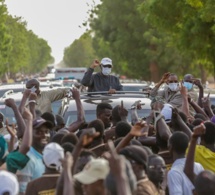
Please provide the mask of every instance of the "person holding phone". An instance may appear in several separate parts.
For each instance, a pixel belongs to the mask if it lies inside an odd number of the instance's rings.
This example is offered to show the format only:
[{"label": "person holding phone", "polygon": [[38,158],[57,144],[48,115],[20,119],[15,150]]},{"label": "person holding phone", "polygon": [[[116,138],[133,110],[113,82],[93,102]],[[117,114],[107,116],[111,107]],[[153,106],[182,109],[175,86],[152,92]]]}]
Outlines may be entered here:
[{"label": "person holding phone", "polygon": [[[95,92],[104,91],[108,91],[109,94],[113,94],[117,92],[115,91],[122,91],[123,89],[123,87],[120,82],[118,77],[111,75],[111,72],[113,67],[112,60],[109,58],[105,57],[100,61],[96,59],[93,62],[90,67],[85,74],[81,82],[82,84],[83,85],[88,87],[88,92]],[[93,74],[94,70],[96,67],[100,67],[101,71],[97,73]]]}]

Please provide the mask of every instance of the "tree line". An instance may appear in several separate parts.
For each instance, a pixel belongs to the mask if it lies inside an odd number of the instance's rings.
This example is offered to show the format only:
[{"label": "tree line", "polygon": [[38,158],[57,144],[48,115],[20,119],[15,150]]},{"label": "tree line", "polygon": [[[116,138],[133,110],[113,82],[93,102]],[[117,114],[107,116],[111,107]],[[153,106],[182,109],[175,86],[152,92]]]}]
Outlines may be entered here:
[{"label": "tree line", "polygon": [[46,67],[48,63],[52,63],[54,60],[51,54],[51,49],[46,40],[40,38],[30,30],[27,29],[27,23],[20,17],[12,17],[8,12],[7,7],[4,0],[0,0],[0,70],[1,68],[0,75],[1,77],[5,75],[5,73],[9,73],[12,75],[19,72],[26,74],[31,73],[31,74],[40,72]]},{"label": "tree line", "polygon": [[91,27],[83,36],[73,42],[69,47],[65,48],[64,55],[64,61],[69,66],[88,66],[95,57],[101,58],[107,56],[111,57],[115,66],[114,71],[121,74],[130,77],[153,81],[157,82],[163,73],[168,72],[173,72],[181,76],[187,73],[191,73],[196,77],[200,77],[204,83],[208,76],[215,76],[215,11],[214,13],[215,3],[211,0],[135,0],[131,1],[127,0],[124,1],[118,0],[111,1],[107,0],[101,0],[101,4],[92,7],[89,11],[89,18],[83,25]]}]

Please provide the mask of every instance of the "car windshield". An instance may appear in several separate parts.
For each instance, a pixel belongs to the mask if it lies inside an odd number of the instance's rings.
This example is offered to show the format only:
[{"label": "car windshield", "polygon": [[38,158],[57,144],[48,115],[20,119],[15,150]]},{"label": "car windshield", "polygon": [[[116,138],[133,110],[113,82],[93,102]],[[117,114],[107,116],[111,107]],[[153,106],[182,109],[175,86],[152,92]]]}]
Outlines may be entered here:
[{"label": "car windshield", "polygon": [[126,91],[142,91],[144,87],[145,86],[123,86],[123,90]]}]

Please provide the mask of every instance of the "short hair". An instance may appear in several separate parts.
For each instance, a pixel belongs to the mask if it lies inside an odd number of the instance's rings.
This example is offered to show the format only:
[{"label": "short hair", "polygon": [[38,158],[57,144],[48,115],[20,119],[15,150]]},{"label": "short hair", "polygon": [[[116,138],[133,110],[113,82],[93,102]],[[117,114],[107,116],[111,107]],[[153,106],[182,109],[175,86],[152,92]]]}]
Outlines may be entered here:
[{"label": "short hair", "polygon": [[199,113],[197,113],[197,115],[196,113],[194,117],[195,119],[199,118],[203,120],[204,121],[208,120],[207,119],[203,114]]},{"label": "short hair", "polygon": [[38,79],[34,78],[29,80],[26,82],[26,89],[29,83],[34,83],[39,86],[40,86],[40,83]]},{"label": "short hair", "polygon": [[194,182],[195,190],[198,194],[199,195],[204,195],[215,194],[215,176],[213,172],[206,170],[204,171],[203,171],[196,177]]},{"label": "short hair", "polygon": [[65,134],[63,133],[58,133],[56,134],[51,138],[51,142],[54,142],[59,144],[60,146],[61,144],[62,138],[63,138]]},{"label": "short hair", "polygon": [[61,144],[68,142],[74,145],[76,145],[78,142],[78,138],[74,133],[71,133],[64,135],[61,140]]},{"label": "short hair", "polygon": [[123,137],[127,135],[130,131],[131,129],[131,125],[128,123],[124,121],[119,121],[121,122],[118,122],[115,128],[115,132],[116,138]]},{"label": "short hair", "polygon": [[204,143],[210,144],[214,144],[215,142],[215,124],[211,122],[205,122],[204,124],[206,128],[205,134],[203,134],[201,138],[206,142]]},{"label": "short hair", "polygon": [[65,122],[62,116],[58,114],[55,115],[56,123],[58,125],[65,125]]},{"label": "short hair", "polygon": [[75,147],[72,143],[68,142],[66,142],[62,144],[62,148],[64,149],[64,153],[68,152],[72,153]]},{"label": "short hair", "polygon": [[185,133],[177,131],[178,132],[174,132],[171,137],[170,136],[169,142],[172,146],[173,151],[174,151],[178,154],[185,154],[187,148],[189,143],[189,138]]},{"label": "short hair", "polygon": [[104,102],[100,103],[97,105],[96,111],[96,114],[97,116],[101,114],[103,111],[104,113],[105,108],[106,109],[112,110],[112,106],[108,103]]},{"label": "short hair", "polygon": [[40,116],[47,121],[49,121],[52,125],[54,128],[56,125],[55,115],[50,112],[45,112]]},{"label": "short hair", "polygon": [[103,139],[105,127],[104,128],[104,123],[99,119],[97,119],[92,121],[88,124],[88,128],[95,128],[96,132],[98,132],[101,134],[97,137],[93,139],[95,140],[98,140]]},{"label": "short hair", "polygon": [[118,109],[119,111],[119,105],[118,105],[114,107],[112,111],[112,121],[116,121],[117,122],[121,121],[121,117],[120,117],[119,113]]},{"label": "short hair", "polygon": [[157,158],[162,158],[163,159],[160,155],[156,154],[152,154],[148,156],[148,167],[152,159]]},{"label": "short hair", "polygon": [[192,125],[196,126],[200,125],[203,121],[203,120],[199,118],[195,118],[197,119],[193,120]]}]

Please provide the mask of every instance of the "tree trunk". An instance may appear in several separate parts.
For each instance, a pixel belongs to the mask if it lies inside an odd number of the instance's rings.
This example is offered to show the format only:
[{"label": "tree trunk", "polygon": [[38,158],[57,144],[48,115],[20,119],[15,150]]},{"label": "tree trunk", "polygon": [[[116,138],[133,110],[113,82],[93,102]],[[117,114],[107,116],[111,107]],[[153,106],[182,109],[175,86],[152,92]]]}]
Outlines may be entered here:
[{"label": "tree trunk", "polygon": [[155,62],[151,62],[150,65],[149,69],[150,68],[151,81],[156,82],[157,83],[160,79],[159,75],[159,71],[158,64]]},{"label": "tree trunk", "polygon": [[205,84],[207,79],[207,75],[204,67],[202,64],[199,64],[200,71],[202,84],[206,85]]}]

